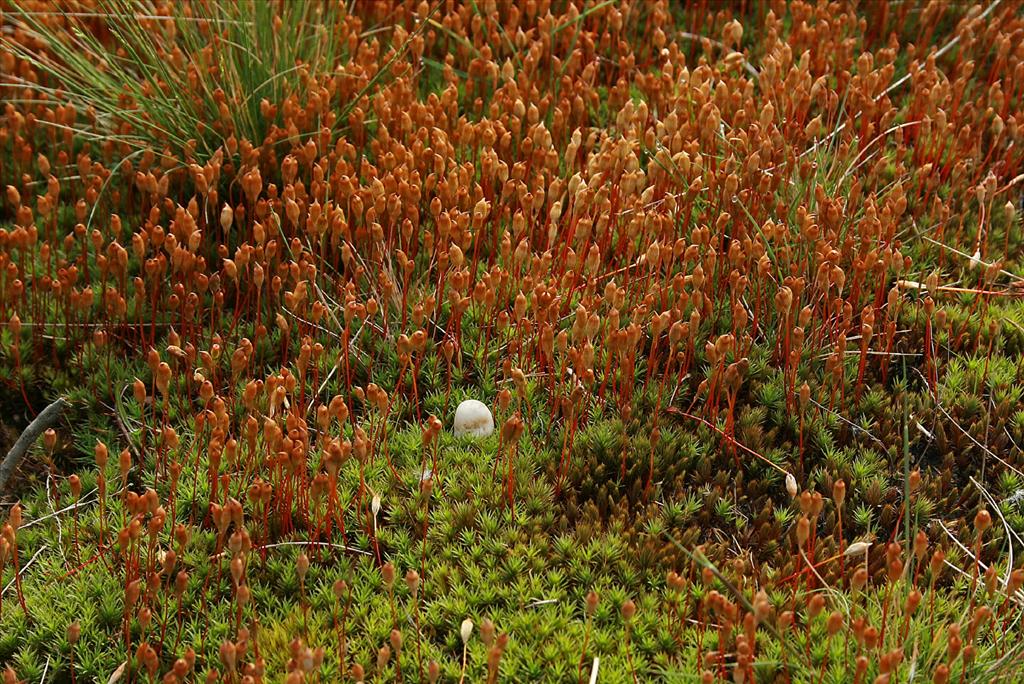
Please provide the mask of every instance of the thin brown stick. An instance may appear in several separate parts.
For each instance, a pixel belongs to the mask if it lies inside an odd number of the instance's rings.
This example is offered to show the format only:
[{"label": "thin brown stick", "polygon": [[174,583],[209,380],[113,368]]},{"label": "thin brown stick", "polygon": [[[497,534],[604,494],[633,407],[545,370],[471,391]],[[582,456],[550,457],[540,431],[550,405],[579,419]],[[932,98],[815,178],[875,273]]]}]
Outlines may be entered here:
[{"label": "thin brown stick", "polygon": [[6,494],[6,486],[10,477],[18,467],[32,445],[40,435],[55,424],[68,404],[63,398],[59,398],[48,406],[28,425],[0,464],[0,498]]}]

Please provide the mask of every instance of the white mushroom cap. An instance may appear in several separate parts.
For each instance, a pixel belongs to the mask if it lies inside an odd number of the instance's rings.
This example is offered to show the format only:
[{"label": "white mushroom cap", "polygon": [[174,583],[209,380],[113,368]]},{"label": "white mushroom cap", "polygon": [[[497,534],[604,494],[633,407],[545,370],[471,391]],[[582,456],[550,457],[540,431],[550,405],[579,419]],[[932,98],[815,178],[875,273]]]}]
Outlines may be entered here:
[{"label": "white mushroom cap", "polygon": [[494,421],[491,413],[485,404],[479,401],[470,399],[460,403],[456,410],[453,428],[454,436],[470,435],[476,437],[486,437],[494,432]]}]

